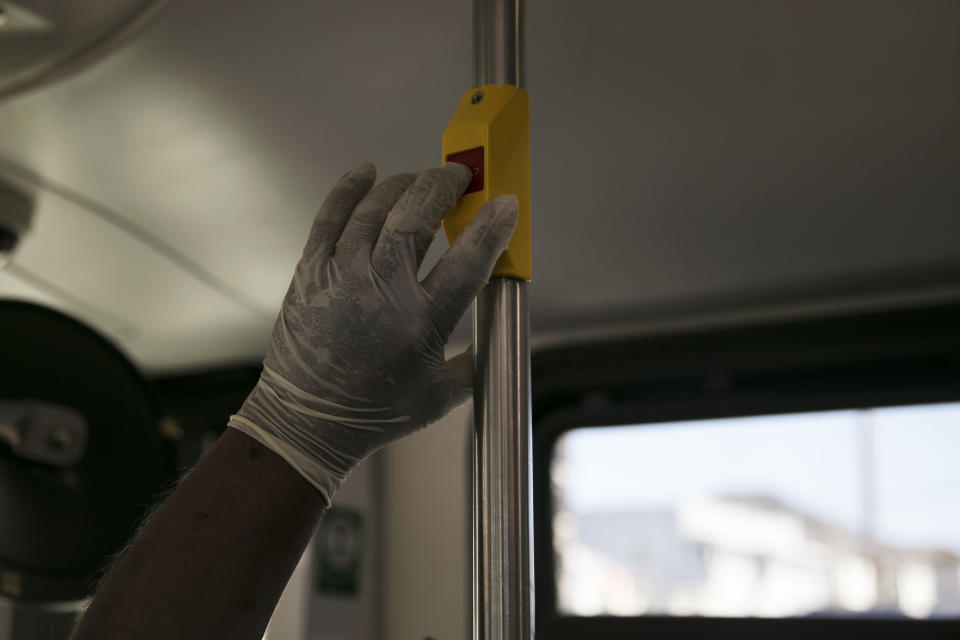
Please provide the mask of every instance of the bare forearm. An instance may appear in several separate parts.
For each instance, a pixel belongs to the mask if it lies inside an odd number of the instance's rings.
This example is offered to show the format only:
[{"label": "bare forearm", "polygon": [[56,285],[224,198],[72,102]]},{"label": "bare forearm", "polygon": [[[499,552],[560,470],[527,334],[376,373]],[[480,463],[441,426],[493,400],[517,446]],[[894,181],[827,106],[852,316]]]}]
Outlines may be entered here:
[{"label": "bare forearm", "polygon": [[375,186],[376,171],[372,164],[360,165],[338,181],[318,214],[284,301],[257,386],[230,421],[231,428],[155,515],[108,576],[77,631],[74,640],[165,639],[258,639],[323,509],[352,468],[378,448],[430,424],[469,397],[473,367],[469,353],[445,361],[444,346],[461,316],[487,281],[519,218],[518,198],[502,195],[486,203],[422,282],[417,273],[444,214],[452,210],[474,177],[470,168],[450,162],[440,169],[394,176]]},{"label": "bare forearm", "polygon": [[109,573],[73,636],[75,640],[199,638],[259,639],[291,573],[310,538],[324,505],[321,495],[278,456],[244,434],[229,428],[141,531]]}]

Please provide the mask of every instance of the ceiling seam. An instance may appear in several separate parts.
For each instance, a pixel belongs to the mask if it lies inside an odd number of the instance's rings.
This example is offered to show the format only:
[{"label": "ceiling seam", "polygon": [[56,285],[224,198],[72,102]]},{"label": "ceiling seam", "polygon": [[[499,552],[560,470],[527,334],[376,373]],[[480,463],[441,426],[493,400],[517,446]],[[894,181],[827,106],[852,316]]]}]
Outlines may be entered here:
[{"label": "ceiling seam", "polygon": [[30,286],[56,298],[86,315],[103,319],[114,325],[113,332],[125,340],[133,340],[140,334],[139,328],[134,324],[80,298],[40,276],[16,262],[10,262],[2,271]]},{"label": "ceiling seam", "polygon": [[111,29],[99,39],[52,62],[31,73],[0,86],[0,102],[19,94],[36,89],[52,82],[63,79],[81,71],[97,62],[110,53],[124,44],[152,24],[173,0],[153,0],[121,24]]},{"label": "ceiling seam", "polygon": [[65,186],[52,181],[33,171],[4,158],[0,158],[0,172],[22,180],[37,188],[48,191],[105,221],[141,242],[160,255],[164,257],[203,284],[254,314],[272,322],[276,316],[275,311],[267,309],[254,299],[216,275],[156,235],[133,222],[119,213]]},{"label": "ceiling seam", "polygon": [[551,349],[572,344],[586,344],[689,331],[730,328],[741,328],[758,324],[828,318],[852,314],[878,313],[960,302],[960,283],[933,286],[912,292],[896,291],[867,294],[860,296],[836,297],[769,304],[760,303],[738,308],[702,310],[695,309],[677,310],[661,315],[584,328],[572,325],[568,327],[557,326],[538,330],[531,338],[531,347],[534,351]]}]

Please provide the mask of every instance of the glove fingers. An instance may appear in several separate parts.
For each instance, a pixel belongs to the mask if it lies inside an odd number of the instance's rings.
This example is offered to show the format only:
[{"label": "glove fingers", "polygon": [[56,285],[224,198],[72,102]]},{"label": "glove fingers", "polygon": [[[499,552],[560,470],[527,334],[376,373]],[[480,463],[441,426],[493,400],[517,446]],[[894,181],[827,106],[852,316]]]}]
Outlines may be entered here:
[{"label": "glove fingers", "polygon": [[353,210],[374,185],[376,178],[376,168],[370,163],[365,163],[350,170],[338,181],[326,198],[316,217],[303,252],[303,259],[323,262],[329,258]]},{"label": "glove fingers", "polygon": [[369,254],[379,235],[389,212],[408,188],[417,179],[418,173],[405,173],[392,176],[373,187],[356,207],[346,224],[335,249],[337,254],[348,258],[363,252]]},{"label": "glove fingers", "polygon": [[424,171],[400,198],[387,216],[372,255],[372,264],[378,272],[388,274],[406,264],[415,274],[440,225],[442,219],[454,206],[472,179],[472,172],[464,165],[449,162],[445,167]]},{"label": "glove fingers", "polygon": [[515,196],[507,195],[492,199],[481,208],[474,219],[441,258],[422,284],[424,291],[432,301],[433,320],[442,339],[446,341],[467,308],[487,282],[498,258],[507,247],[518,218],[518,203]]}]

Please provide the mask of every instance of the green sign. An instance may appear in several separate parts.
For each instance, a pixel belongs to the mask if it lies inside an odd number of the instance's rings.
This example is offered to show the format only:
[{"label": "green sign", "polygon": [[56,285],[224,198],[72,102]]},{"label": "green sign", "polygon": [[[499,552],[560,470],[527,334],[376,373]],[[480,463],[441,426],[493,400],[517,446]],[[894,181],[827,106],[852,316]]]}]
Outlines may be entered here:
[{"label": "green sign", "polygon": [[323,517],[319,528],[315,553],[315,589],[322,593],[350,596],[356,596],[360,590],[360,577],[364,544],[363,517],[360,511],[349,507],[331,507]]}]

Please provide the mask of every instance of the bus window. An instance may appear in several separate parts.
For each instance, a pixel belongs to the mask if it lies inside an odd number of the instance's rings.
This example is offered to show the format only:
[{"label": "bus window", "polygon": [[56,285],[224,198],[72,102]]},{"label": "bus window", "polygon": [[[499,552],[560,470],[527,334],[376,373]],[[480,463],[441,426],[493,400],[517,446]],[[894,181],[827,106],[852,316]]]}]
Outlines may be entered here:
[{"label": "bus window", "polygon": [[558,437],[549,463],[557,613],[572,616],[696,616],[758,618],[809,617],[960,618],[960,510],[956,509],[956,487],[960,486],[960,402],[855,410],[829,411],[637,425],[575,428]]}]

